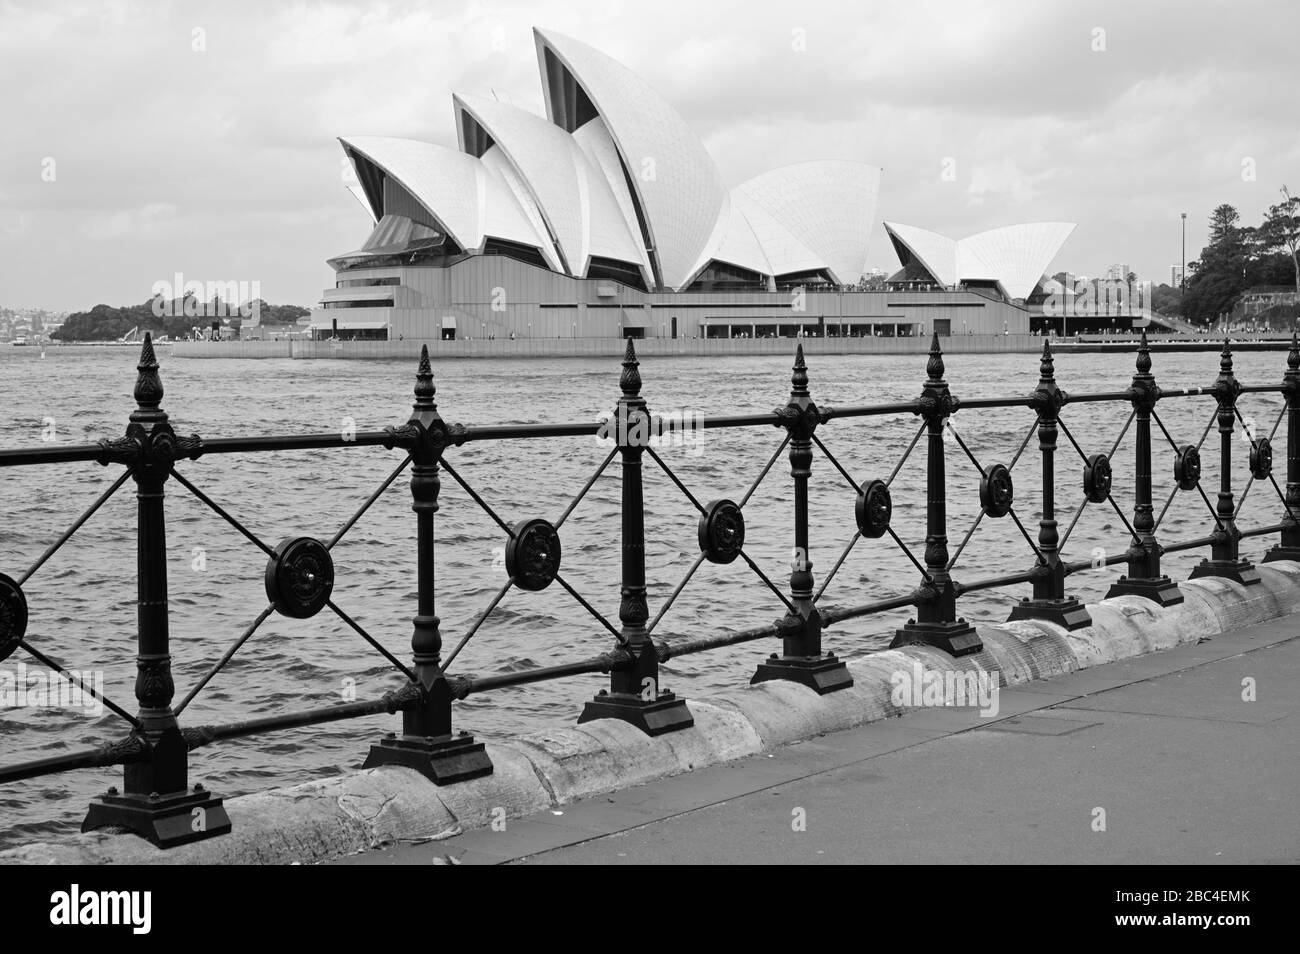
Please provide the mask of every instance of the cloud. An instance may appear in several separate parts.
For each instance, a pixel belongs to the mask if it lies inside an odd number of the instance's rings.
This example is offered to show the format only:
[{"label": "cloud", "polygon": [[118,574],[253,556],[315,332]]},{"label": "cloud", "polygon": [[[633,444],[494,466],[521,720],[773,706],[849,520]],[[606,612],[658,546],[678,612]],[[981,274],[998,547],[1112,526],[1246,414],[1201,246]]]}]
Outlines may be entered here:
[{"label": "cloud", "polygon": [[[0,163],[0,259],[6,262],[4,297],[61,308],[143,300],[157,275],[186,274],[259,278],[268,299],[310,304],[334,279],[324,260],[361,242],[369,223],[341,183],[337,135],[410,136],[454,146],[450,93],[498,94],[526,108],[543,111],[532,25],[576,36],[622,61],[660,91],[700,134],[730,184],[782,163],[821,158],[852,158],[884,167],[879,214],[955,235],[1035,219],[1079,221],[1060,264],[1095,275],[1113,260],[1129,261],[1141,275],[1164,276],[1179,252],[1179,212],[1189,212],[1188,256],[1196,257],[1209,210],[1228,201],[1251,223],[1275,200],[1279,183],[1300,187],[1300,139],[1288,123],[1300,71],[1292,46],[1300,15],[1290,3],[1240,0],[1231,9],[1166,1],[1029,4],[1000,0],[901,0],[865,5],[860,0],[630,3],[625,0],[478,0],[433,4],[411,0],[266,4],[247,0],[177,4],[140,0],[59,3],[0,0],[0,85],[9,90]],[[868,264],[892,271],[896,264],[889,244],[878,230]],[[69,233],[79,236],[83,267],[68,271],[63,246]],[[41,181],[41,159],[58,160],[58,182]],[[1242,158],[1255,159],[1257,181],[1241,179]],[[940,178],[946,157],[956,160],[956,179]],[[194,49],[194,29],[203,29],[203,50]]]}]

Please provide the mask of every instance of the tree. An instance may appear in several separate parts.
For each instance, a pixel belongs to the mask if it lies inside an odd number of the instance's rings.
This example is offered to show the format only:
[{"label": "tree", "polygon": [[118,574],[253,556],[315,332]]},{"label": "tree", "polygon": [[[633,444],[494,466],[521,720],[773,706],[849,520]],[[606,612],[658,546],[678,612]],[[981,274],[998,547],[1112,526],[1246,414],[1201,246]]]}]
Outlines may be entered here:
[{"label": "tree", "polygon": [[1263,223],[1256,233],[1258,243],[1265,252],[1281,251],[1289,255],[1293,272],[1296,289],[1300,292],[1300,196],[1292,196],[1284,184],[1280,190],[1284,201],[1270,207]]}]

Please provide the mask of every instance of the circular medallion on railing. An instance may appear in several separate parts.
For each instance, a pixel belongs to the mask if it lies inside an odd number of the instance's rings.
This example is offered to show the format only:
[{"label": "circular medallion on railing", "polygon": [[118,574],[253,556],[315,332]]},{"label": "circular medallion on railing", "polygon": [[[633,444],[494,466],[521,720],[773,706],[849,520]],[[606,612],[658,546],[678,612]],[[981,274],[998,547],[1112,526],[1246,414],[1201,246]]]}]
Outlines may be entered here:
[{"label": "circular medallion on railing", "polygon": [[1273,462],[1273,454],[1270,440],[1265,437],[1259,439],[1254,443],[1250,452],[1250,470],[1255,479],[1260,480],[1267,479],[1271,474]]},{"label": "circular medallion on railing", "polygon": [[998,518],[1006,515],[1011,509],[1014,497],[1012,478],[1009,469],[1001,463],[988,466],[985,470],[980,485],[980,498],[982,507],[990,517]]},{"label": "circular medallion on railing", "polygon": [[709,502],[698,522],[698,539],[701,550],[709,562],[717,564],[731,564],[740,554],[745,542],[745,523],[741,507],[730,499],[720,499]]},{"label": "circular medallion on railing", "polygon": [[1201,473],[1201,461],[1198,449],[1193,445],[1188,444],[1183,446],[1176,454],[1174,466],[1174,476],[1178,488],[1185,491],[1195,489],[1198,485]]},{"label": "circular medallion on railing", "polygon": [[536,592],[545,589],[558,576],[561,560],[561,546],[557,530],[545,519],[536,518],[517,522],[512,529],[513,536],[507,543],[505,549],[505,562],[507,573],[518,587],[524,590]]},{"label": "circular medallion on railing", "polygon": [[267,596],[278,612],[287,617],[305,619],[315,615],[329,602],[334,581],[334,567],[329,550],[319,540],[309,537],[285,538],[277,547],[268,562],[264,579]]},{"label": "circular medallion on railing", "polygon": [[874,478],[861,488],[855,506],[855,513],[858,529],[862,536],[869,538],[880,538],[888,531],[892,517],[892,497],[886,481]]},{"label": "circular medallion on railing", "polygon": [[7,659],[17,648],[25,633],[28,619],[28,610],[25,596],[19,584],[7,575],[0,573],[0,661]]},{"label": "circular medallion on railing", "polygon": [[1085,497],[1089,502],[1100,503],[1106,501],[1109,496],[1113,480],[1112,470],[1107,455],[1099,453],[1089,456],[1086,460],[1083,473],[1083,480]]}]

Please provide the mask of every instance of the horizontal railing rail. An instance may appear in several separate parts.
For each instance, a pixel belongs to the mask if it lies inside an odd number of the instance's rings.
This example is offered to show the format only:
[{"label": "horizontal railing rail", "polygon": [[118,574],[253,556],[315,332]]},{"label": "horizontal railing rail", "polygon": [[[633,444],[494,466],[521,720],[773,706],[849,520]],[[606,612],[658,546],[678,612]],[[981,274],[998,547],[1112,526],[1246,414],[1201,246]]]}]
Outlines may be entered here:
[{"label": "horizontal railing rail", "polygon": [[[0,574],[0,662],[20,649],[101,702],[127,725],[123,736],[100,746],[0,767],[0,783],[78,769],[123,765],[124,784],[92,800],[82,830],[120,825],[166,847],[231,830],[221,797],[189,782],[189,752],[214,742],[362,717],[401,714],[401,729],[372,743],[365,765],[408,765],[442,786],[492,773],[485,745],[453,727],[453,703],[475,694],[579,675],[608,674],[610,687],[586,703],[578,722],[615,717],[655,736],[694,724],[687,701],[661,687],[659,666],[670,659],[760,640],[779,640],[780,649],[757,663],[751,682],[785,679],[824,695],[853,685],[848,666],[823,644],[824,629],[832,624],[912,607],[916,614],[897,631],[890,646],[924,644],[960,656],[983,651],[976,627],[958,613],[958,598],[979,591],[1029,585],[1031,594],[1012,605],[1009,620],[1043,620],[1072,631],[1091,624],[1087,607],[1064,586],[1072,574],[1126,564],[1107,595],[1136,595],[1167,607],[1183,600],[1179,587],[1160,567],[1165,553],[1210,549],[1190,577],[1214,576],[1253,586],[1260,574],[1239,550],[1242,539],[1278,534],[1264,560],[1300,560],[1300,346],[1293,335],[1280,384],[1242,384],[1235,376],[1230,343],[1223,344],[1218,377],[1209,385],[1165,390],[1156,384],[1146,336],[1136,347],[1136,372],[1126,390],[1071,394],[1058,386],[1050,341],[1044,343],[1037,386],[1029,394],[962,399],[950,390],[938,337],[933,338],[921,393],[915,399],[868,405],[820,406],[813,400],[802,346],[796,349],[789,398],[772,412],[723,415],[689,421],[648,411],[633,343],[628,340],[614,413],[603,421],[467,426],[445,422],[438,409],[427,347],[420,356],[410,419],[379,431],[206,439],[177,433],[161,406],[163,389],[151,338],[144,340],[126,434],[90,444],[0,450],[0,468],[93,462],[123,468],[111,485],[21,574]],[[27,581],[130,479],[136,486],[137,599],[135,713],[85,684],[28,633]],[[179,717],[273,615],[308,620],[327,609],[404,680],[381,697],[216,725],[181,726]],[[170,479],[266,554],[266,604],[177,704],[171,667],[164,499]],[[270,545],[191,479],[193,462],[211,455],[366,448],[403,451],[400,462],[330,538],[294,537]],[[415,523],[416,591],[409,663],[398,659],[335,600],[333,549],[408,468]],[[553,523],[541,517],[508,522],[477,491],[449,452],[468,443],[610,436],[614,446]],[[456,674],[451,666],[511,590],[538,592],[554,585],[566,592],[585,619],[612,639],[610,649],[584,659],[490,676]],[[435,604],[435,522],[443,479],[451,479],[504,535],[506,580],[447,653]],[[591,488],[617,462],[620,474],[620,604],[616,621],[606,617],[563,576],[560,530]],[[781,440],[741,497],[702,500],[655,448],[654,439],[687,426],[709,429],[776,429]],[[658,640],[654,631],[705,562],[724,566],[740,561],[784,612],[774,623]],[[697,514],[698,553],[652,617],[646,583],[645,467],[658,471]],[[785,454],[792,484],[791,568],[783,587],[746,550],[745,508]],[[847,606],[822,604],[822,597],[860,540],[888,540],[920,579],[913,590]],[[884,476],[862,481],[834,455],[821,429],[832,421],[912,416],[914,435]],[[854,532],[819,585],[812,574],[809,482],[817,458],[854,494]],[[1008,520],[1030,556],[1023,569],[965,581],[952,575],[983,520]],[[960,410],[1025,409],[1032,416],[1009,460],[982,459],[953,423]],[[893,528],[893,482],[919,447],[925,458],[925,539],[919,556]],[[1089,505],[1112,512],[1126,533],[1126,546],[1067,561],[1062,553]],[[1071,429],[1071,405],[1124,404],[1128,410],[1113,442],[1089,451]],[[948,457],[979,478],[979,511],[950,550]],[[1215,407],[1197,443],[1177,443],[1159,413],[1162,400],[1212,398]],[[1209,534],[1162,544],[1156,534],[1178,495],[1191,495],[1208,509]],[[1081,499],[1063,533],[1057,523],[1057,450],[1077,456],[1083,474]],[[1041,472],[1037,527],[1027,524],[1019,508],[1013,473],[1036,440]],[[1270,486],[1280,505],[1280,520],[1243,530],[1237,520],[1255,484]],[[1238,409],[1242,394],[1281,394],[1283,407],[1265,436]],[[1112,496],[1115,456],[1131,431],[1134,446],[1131,515]],[[1173,492],[1162,503],[1152,499],[1153,442],[1173,449]],[[1201,452],[1216,427],[1219,435],[1219,484],[1214,501],[1201,484]],[[1287,421],[1285,490],[1273,472],[1273,439]],[[1234,446],[1248,446],[1248,479],[1238,495],[1234,487]]]}]

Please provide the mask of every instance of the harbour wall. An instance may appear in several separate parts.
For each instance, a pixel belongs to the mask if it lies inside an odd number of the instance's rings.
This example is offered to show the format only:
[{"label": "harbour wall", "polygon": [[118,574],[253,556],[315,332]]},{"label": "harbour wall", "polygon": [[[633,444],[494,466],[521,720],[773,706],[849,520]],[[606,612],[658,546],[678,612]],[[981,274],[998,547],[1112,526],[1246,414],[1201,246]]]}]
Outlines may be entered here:
[{"label": "harbour wall", "polygon": [[695,726],[651,738],[627,723],[606,719],[488,744],[494,774],[439,788],[411,769],[392,767],[355,771],[318,781],[228,799],[226,805],[235,827],[231,834],[163,851],[134,835],[97,831],[0,851],[0,864],[30,863],[135,864],[310,863],[341,857],[394,841],[435,839],[490,825],[496,817],[516,818],[585,798],[771,750],[782,745],[904,714],[893,698],[893,676],[920,668],[929,673],[983,672],[995,675],[999,686],[1017,685],[1198,641],[1300,611],[1300,563],[1281,561],[1259,564],[1260,583],[1249,586],[1213,576],[1180,583],[1185,602],[1164,609],[1141,597],[1121,596],[1088,606],[1093,624],[1071,632],[1046,621],[976,624],[985,648],[980,653],[956,658],[931,647],[910,646],[849,659],[854,686],[824,696],[793,682],[771,681],[732,689],[709,698],[688,700]]}]

